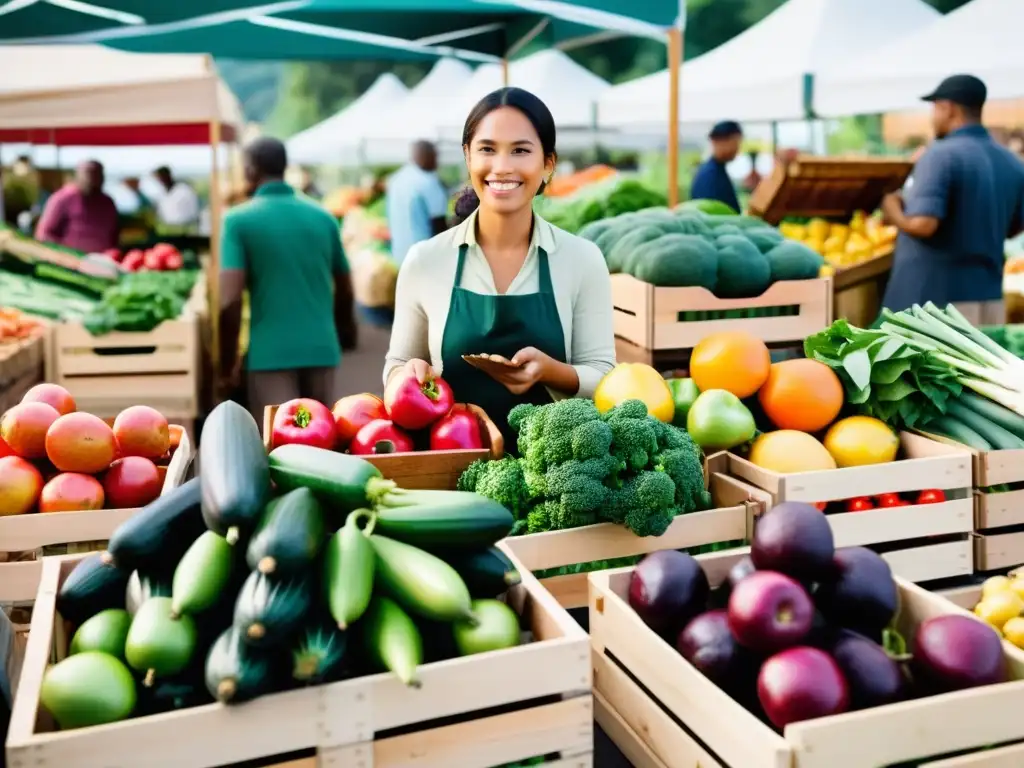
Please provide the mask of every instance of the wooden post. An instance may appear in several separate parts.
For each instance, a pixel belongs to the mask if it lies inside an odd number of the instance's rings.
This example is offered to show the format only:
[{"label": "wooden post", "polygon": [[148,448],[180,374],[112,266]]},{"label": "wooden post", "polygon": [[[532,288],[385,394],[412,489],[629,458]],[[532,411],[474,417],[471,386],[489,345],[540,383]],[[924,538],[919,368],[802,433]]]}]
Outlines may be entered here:
[{"label": "wooden post", "polygon": [[208,276],[210,313],[212,372],[212,397],[214,406],[219,403],[220,391],[220,372],[221,368],[219,335],[220,329],[220,237],[223,199],[220,182],[219,151],[222,135],[220,121],[211,121],[210,126],[210,141],[212,149],[212,162],[209,199],[210,215],[210,259]]},{"label": "wooden post", "polygon": [[667,147],[668,183],[668,203],[671,208],[679,203],[679,119],[680,99],[680,79],[683,56],[683,30],[677,27],[669,29],[668,36],[669,108],[668,143]]},{"label": "wooden post", "polygon": [[508,58],[506,57],[502,59],[502,78],[503,86],[506,87],[509,85],[509,65]]}]

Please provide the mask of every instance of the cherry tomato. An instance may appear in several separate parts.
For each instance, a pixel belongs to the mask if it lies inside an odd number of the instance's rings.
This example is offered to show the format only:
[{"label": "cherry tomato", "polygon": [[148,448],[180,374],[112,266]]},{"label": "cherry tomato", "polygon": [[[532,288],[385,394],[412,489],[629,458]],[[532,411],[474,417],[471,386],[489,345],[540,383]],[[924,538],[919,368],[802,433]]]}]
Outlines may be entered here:
[{"label": "cherry tomato", "polygon": [[818,510],[824,512],[828,508],[828,502],[817,502],[813,504]]},{"label": "cherry tomato", "polygon": [[900,506],[901,500],[900,496],[895,493],[885,493],[887,494],[882,494],[876,497],[877,506],[881,508],[895,507]]},{"label": "cherry tomato", "polygon": [[944,492],[938,489],[929,489],[921,491],[916,500],[916,504],[931,504],[944,502],[946,499]]},{"label": "cherry tomato", "polygon": [[862,512],[874,509],[874,505],[869,497],[859,497],[857,498],[849,499],[846,503],[846,508],[848,512]]}]

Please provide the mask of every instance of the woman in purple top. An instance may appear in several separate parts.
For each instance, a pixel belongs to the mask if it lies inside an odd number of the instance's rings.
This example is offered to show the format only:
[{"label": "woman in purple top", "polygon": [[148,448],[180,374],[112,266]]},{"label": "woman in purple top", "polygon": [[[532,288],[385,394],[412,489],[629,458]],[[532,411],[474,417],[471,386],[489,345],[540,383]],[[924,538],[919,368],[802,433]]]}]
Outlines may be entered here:
[{"label": "woman in purple top", "polygon": [[51,242],[87,253],[97,253],[117,247],[119,238],[119,219],[116,207],[111,197],[103,192],[104,168],[99,162],[89,160],[78,165],[74,181],[66,185],[52,195],[46,204],[36,230],[36,240]]}]

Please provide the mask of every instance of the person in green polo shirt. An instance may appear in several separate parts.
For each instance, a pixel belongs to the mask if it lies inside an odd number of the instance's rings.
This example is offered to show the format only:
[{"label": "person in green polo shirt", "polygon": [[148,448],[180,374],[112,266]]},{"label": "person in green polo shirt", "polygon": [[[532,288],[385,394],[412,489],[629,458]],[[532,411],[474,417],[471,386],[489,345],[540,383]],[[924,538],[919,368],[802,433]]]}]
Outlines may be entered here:
[{"label": "person in green polo shirt", "polygon": [[261,424],[264,407],[299,397],[311,397],[331,407],[339,395],[341,350],[354,348],[356,340],[351,284],[337,221],[317,203],[295,192],[284,180],[288,154],[279,140],[263,137],[247,145],[244,154],[245,179],[251,199],[228,212],[223,221],[221,248],[221,372],[230,381],[237,380],[242,366],[237,354],[244,291],[250,295],[250,344],[245,367],[249,409]]}]

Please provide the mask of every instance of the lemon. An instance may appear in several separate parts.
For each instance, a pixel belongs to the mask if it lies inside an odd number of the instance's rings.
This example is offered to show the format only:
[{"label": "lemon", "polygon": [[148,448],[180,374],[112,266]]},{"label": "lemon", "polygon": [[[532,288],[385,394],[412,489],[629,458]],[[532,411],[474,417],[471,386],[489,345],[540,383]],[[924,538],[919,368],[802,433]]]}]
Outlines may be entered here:
[{"label": "lemon", "polygon": [[1017,647],[1024,649],[1024,618],[1020,617],[1013,617],[1002,628],[1003,634],[1008,641]]},{"label": "lemon", "polygon": [[1012,583],[1008,577],[999,575],[988,578],[982,585],[982,600],[992,595],[1011,589]]},{"label": "lemon", "polygon": [[885,463],[893,461],[897,455],[900,445],[898,436],[883,422],[875,418],[864,416],[852,416],[836,422],[828,431],[824,440],[824,446],[840,468]]},{"label": "lemon", "polygon": [[976,606],[974,611],[977,616],[997,629],[1002,630],[1003,626],[1012,619],[1020,616],[1021,611],[1024,610],[1024,600],[1013,591],[1001,591],[985,598]]},{"label": "lemon", "polygon": [[1013,591],[1024,599],[1024,578],[1020,577],[1016,577],[1009,581],[1008,588]]}]

